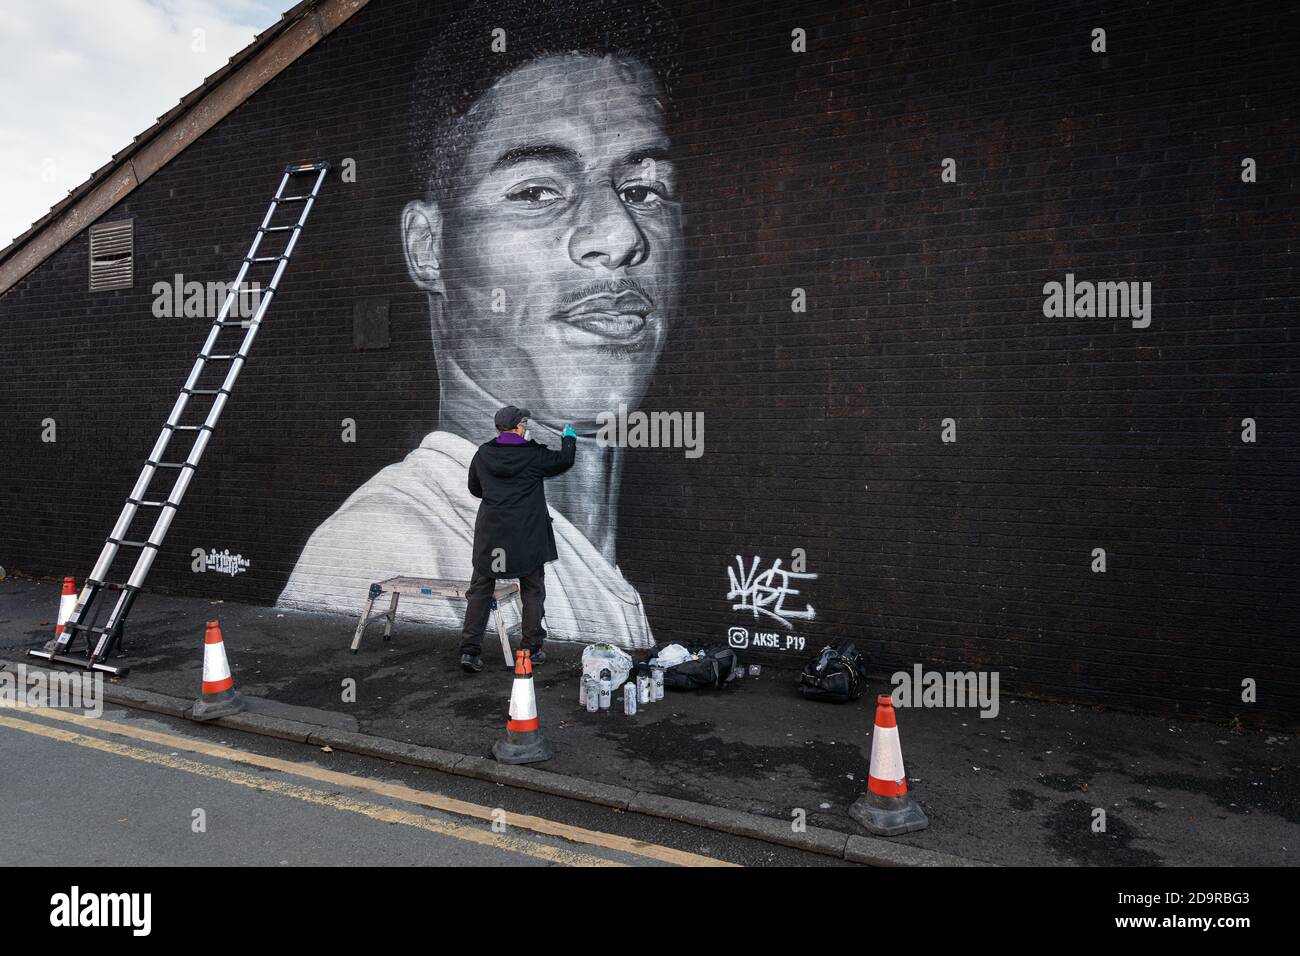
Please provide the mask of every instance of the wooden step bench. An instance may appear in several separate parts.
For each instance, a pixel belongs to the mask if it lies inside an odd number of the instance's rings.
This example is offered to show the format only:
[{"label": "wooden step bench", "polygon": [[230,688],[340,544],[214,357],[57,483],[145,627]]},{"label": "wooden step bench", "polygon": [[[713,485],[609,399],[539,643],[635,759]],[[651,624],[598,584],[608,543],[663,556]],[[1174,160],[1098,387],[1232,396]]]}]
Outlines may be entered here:
[{"label": "wooden step bench", "polygon": [[[351,644],[352,653],[357,653],[363,632],[368,624],[380,618],[385,618],[384,641],[390,640],[393,628],[400,595],[405,594],[433,597],[465,599],[470,582],[461,580],[397,576],[371,585],[369,595]],[[498,580],[491,606],[493,611],[506,665],[512,669],[515,665],[501,610],[501,601],[512,599],[522,621],[522,611],[518,580]],[[386,593],[391,594],[388,610],[374,611],[374,604]]]}]

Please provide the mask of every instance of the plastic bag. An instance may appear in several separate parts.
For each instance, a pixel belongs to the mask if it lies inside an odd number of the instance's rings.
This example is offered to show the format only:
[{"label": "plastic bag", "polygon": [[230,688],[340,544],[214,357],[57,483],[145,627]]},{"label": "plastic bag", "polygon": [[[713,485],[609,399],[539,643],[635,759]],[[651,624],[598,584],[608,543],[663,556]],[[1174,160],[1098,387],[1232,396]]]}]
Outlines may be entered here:
[{"label": "plastic bag", "polygon": [[691,654],[684,646],[675,643],[666,645],[659,650],[657,656],[650,659],[650,665],[666,669],[699,656]]},{"label": "plastic bag", "polygon": [[599,679],[603,670],[609,670],[611,677],[611,689],[617,689],[625,682],[632,668],[632,657],[619,648],[609,644],[597,643],[584,648],[581,659],[583,675]]}]

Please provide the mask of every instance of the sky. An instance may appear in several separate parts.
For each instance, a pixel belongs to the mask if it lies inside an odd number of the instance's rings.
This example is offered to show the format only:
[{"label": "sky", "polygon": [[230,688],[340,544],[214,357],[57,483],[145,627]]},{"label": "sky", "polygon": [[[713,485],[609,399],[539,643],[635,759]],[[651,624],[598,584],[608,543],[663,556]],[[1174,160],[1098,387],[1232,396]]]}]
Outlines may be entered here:
[{"label": "sky", "polygon": [[0,0],[0,248],[4,247],[147,128],[293,5],[296,0]]}]

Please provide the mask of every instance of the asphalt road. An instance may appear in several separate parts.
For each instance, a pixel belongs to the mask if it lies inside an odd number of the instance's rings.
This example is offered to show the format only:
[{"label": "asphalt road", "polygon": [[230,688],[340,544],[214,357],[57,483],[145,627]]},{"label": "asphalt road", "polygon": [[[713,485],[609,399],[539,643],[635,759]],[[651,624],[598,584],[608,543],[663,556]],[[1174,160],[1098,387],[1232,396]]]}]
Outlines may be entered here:
[{"label": "asphalt road", "polygon": [[6,707],[0,714],[0,865],[178,865],[332,866],[336,865],[543,866],[847,865],[839,861],[665,821],[431,771],[118,708],[107,708],[100,719]]}]

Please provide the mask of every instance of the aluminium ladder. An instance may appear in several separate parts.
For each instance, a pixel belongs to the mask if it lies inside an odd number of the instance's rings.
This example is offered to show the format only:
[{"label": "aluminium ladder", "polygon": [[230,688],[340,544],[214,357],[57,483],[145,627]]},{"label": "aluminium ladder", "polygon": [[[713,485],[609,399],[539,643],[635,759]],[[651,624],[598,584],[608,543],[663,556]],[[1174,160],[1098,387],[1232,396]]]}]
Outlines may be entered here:
[{"label": "aluminium ladder", "polygon": [[[142,587],[221,415],[327,174],[328,161],[287,165],[266,213],[194,365],[126,503],[60,635],[40,649],[27,652],[33,657],[115,675],[127,674],[129,666],[108,664],[109,653],[121,646],[125,620]],[[228,319],[237,296],[251,292],[243,288],[250,269],[274,262],[274,274],[262,295],[252,318]],[[124,585],[108,581],[109,570],[120,548],[140,549],[128,581]],[[171,463],[162,459],[175,432],[193,432],[194,442],[184,461]],[[127,540],[127,535],[139,509],[156,509],[158,514],[147,540]],[[179,423],[190,399],[198,395],[214,399],[202,424]],[[220,388],[199,388],[198,382],[209,362],[230,364]],[[222,330],[231,326],[247,329],[236,352],[215,352]],[[149,485],[159,469],[175,470],[175,482],[164,500],[159,492],[149,499]],[[287,233],[287,244],[275,255],[257,254],[265,236]],[[271,225],[281,205],[288,208],[301,203],[301,213],[293,224]],[[99,600],[105,591],[119,594],[104,625],[96,624],[107,602]],[[84,634],[87,641],[86,655],[68,653],[75,635]],[[299,189],[306,176],[314,176],[309,190]],[[292,181],[298,193],[286,195],[284,190]]]}]

